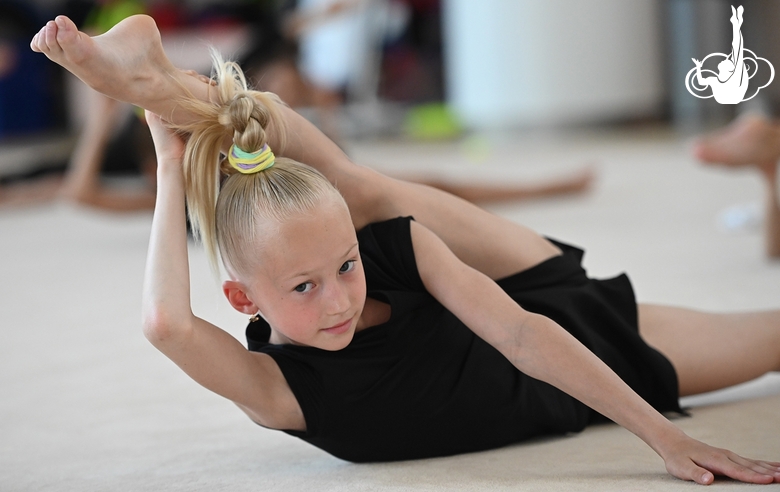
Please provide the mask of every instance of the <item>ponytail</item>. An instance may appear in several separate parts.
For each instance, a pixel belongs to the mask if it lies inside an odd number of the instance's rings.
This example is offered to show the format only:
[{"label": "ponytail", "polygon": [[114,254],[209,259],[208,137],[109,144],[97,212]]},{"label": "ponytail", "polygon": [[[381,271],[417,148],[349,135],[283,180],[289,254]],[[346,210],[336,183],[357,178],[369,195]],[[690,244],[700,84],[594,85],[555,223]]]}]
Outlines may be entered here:
[{"label": "ponytail", "polygon": [[222,157],[223,142],[231,136],[235,147],[246,153],[257,153],[268,143],[267,130],[271,129],[277,137],[276,142],[282,147],[285,142],[285,126],[278,109],[282,102],[275,94],[250,90],[240,67],[234,62],[225,62],[216,50],[212,52],[217,95],[216,100],[207,102],[191,97],[181,101],[181,107],[195,116],[193,123],[173,126],[177,130],[190,135],[185,148],[184,163],[184,175],[189,219],[195,236],[203,243],[213,268],[218,271],[220,255],[226,268],[234,274],[251,268],[257,261],[254,255],[246,255],[247,245],[261,240],[259,222],[264,219],[280,222],[294,214],[314,209],[326,195],[344,200],[323,175],[308,166],[289,159],[276,157],[274,165],[254,174],[241,174]]}]

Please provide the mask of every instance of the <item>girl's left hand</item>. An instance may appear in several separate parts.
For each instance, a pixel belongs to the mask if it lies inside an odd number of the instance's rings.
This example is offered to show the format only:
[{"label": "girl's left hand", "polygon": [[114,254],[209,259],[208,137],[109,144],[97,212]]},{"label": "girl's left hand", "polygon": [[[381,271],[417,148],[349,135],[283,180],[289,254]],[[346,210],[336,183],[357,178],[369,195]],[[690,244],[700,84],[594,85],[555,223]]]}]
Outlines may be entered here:
[{"label": "girl's left hand", "polygon": [[155,148],[158,162],[158,166],[167,163],[176,163],[180,165],[183,159],[185,144],[181,136],[166,126],[160,117],[155,114],[145,110],[145,117],[150,129]]},{"label": "girl's left hand", "polygon": [[730,451],[713,447],[691,438],[686,435],[673,445],[668,453],[660,453],[665,462],[667,471],[675,477],[685,480],[690,480],[703,485],[708,485],[712,483],[715,475],[723,475],[743,482],[761,484],[769,484],[775,482],[780,482],[780,463],[755,460],[744,458]]}]

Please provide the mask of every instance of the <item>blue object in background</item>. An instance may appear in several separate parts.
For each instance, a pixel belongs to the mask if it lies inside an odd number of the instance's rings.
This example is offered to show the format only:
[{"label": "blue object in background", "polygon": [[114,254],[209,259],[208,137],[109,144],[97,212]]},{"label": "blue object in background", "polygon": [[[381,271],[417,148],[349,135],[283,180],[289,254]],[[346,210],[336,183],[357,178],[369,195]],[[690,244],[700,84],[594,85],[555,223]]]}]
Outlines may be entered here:
[{"label": "blue object in background", "polygon": [[44,55],[32,51],[29,46],[30,41],[39,27],[40,22],[34,10],[28,5],[14,1],[0,0],[0,47],[6,55],[2,57],[5,62],[0,69],[0,138],[30,134],[51,128],[56,120],[52,110],[53,98],[51,77],[53,73],[53,66]]},{"label": "blue object in background", "polygon": [[52,120],[49,109],[51,105],[51,94],[47,86],[50,79],[48,75],[48,58],[38,53],[34,53],[29,47],[29,40],[15,40],[6,43],[11,51],[12,69],[0,79],[0,138],[15,135],[34,133],[50,128]]}]

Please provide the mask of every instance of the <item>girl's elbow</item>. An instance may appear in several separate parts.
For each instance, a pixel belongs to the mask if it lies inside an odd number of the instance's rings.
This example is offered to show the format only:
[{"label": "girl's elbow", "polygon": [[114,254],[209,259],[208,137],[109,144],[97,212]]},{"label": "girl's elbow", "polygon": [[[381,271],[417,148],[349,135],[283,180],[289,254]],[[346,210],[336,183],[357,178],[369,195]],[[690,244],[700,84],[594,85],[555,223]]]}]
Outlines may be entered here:
[{"label": "girl's elbow", "polygon": [[155,316],[145,315],[142,322],[142,330],[145,337],[148,341],[155,345],[169,338],[170,338],[170,327],[161,319]]},{"label": "girl's elbow", "polygon": [[144,312],[142,322],[142,331],[147,340],[156,346],[158,346],[174,339],[184,330],[184,326],[173,317],[161,310],[149,310]]}]

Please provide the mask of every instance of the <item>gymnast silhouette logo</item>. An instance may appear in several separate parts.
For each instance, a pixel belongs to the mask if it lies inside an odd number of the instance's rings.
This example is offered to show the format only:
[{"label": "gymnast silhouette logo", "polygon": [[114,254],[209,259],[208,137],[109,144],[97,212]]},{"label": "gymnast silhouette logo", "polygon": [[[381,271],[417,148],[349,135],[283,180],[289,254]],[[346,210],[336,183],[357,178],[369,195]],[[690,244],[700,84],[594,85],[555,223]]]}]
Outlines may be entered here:
[{"label": "gymnast silhouette logo", "polygon": [[[740,5],[736,10],[731,6],[732,16],[730,20],[732,27],[732,52],[728,55],[721,53],[712,53],[700,61],[692,59],[695,65],[686,75],[685,82],[687,90],[696,97],[704,99],[712,97],[720,104],[737,104],[751,99],[757,95],[760,90],[768,86],[774,78],[774,68],[770,62],[744,47],[741,30],[744,9]],[[759,72],[759,61],[766,63],[769,70],[769,80],[763,85],[756,88],[754,93],[746,97],[749,81]],[[701,68],[710,57],[716,61],[721,59],[717,66],[718,70],[717,74],[712,70]],[[706,93],[708,86],[713,93],[707,95],[701,95],[696,93]],[[702,74],[709,74],[714,75],[706,77]]]}]

